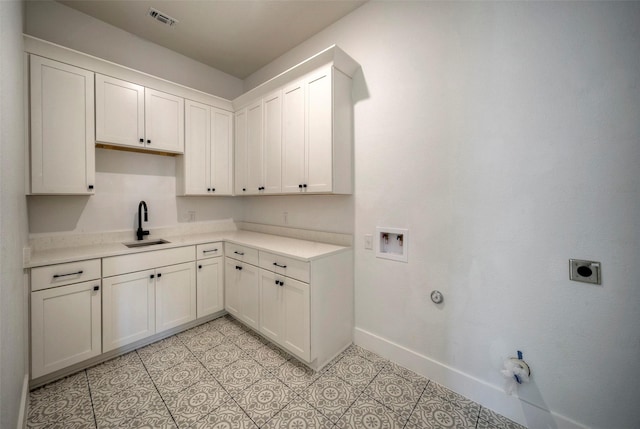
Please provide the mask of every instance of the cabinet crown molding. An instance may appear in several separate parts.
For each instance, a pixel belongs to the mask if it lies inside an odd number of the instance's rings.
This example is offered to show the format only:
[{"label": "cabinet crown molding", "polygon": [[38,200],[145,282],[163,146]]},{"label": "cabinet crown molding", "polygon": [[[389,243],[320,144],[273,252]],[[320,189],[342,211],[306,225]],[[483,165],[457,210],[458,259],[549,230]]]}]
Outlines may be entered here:
[{"label": "cabinet crown molding", "polygon": [[234,99],[230,100],[176,83],[124,66],[57,44],[25,34],[23,34],[25,52],[41,56],[134,83],[169,93],[226,110],[231,111],[236,111],[250,101],[261,97],[283,85],[327,64],[331,65],[351,78],[361,66],[338,46],[334,44]]},{"label": "cabinet crown molding", "polygon": [[246,92],[232,101],[234,111],[237,111],[251,101],[266,95],[271,92],[288,83],[301,77],[306,74],[323,66],[329,64],[351,78],[361,66],[338,46],[334,44],[325,49],[254,88]]}]

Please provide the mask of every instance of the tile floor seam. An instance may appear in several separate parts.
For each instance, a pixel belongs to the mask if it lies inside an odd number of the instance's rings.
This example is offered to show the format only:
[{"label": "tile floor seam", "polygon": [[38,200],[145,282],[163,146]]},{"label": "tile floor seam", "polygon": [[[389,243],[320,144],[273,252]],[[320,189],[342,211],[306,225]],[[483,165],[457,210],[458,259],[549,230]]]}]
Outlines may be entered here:
[{"label": "tile floor seam", "polygon": [[[336,420],[334,424],[335,427],[337,427],[338,423],[349,411],[355,404],[364,394],[364,389],[360,390],[359,391],[354,400]],[[343,381],[352,387],[355,387],[350,385],[351,384],[344,380]],[[319,410],[321,413],[323,412]],[[342,380],[340,377],[337,378],[339,378]]]},{"label": "tile floor seam", "polygon": [[421,393],[408,416],[407,420],[404,425],[402,429],[406,428],[409,423],[414,412],[418,405],[418,404],[424,395],[426,391],[428,386],[431,382],[431,380],[427,379],[427,383],[423,389]]},{"label": "tile floor seam", "polygon": [[[137,351],[136,352],[142,363],[143,367],[156,391],[167,411],[176,428],[180,428],[176,421],[171,411],[167,405],[162,395],[159,390],[159,389],[148,370],[144,362]],[[136,414],[132,419],[129,419],[129,421],[132,420],[144,411],[140,411],[142,412]]]},{"label": "tile floor seam", "polygon": [[214,409],[212,411],[197,419],[189,425],[189,429],[190,428],[194,427],[197,423],[209,417],[209,416],[217,411],[223,406],[233,401],[238,407],[240,407],[230,394],[229,398]]},{"label": "tile floor seam", "polygon": [[91,391],[91,385],[89,381],[88,376],[87,370],[83,370],[87,383],[88,390],[89,394],[89,398],[91,403],[92,415],[93,415],[94,423],[96,429],[98,428],[97,421],[93,399]]}]

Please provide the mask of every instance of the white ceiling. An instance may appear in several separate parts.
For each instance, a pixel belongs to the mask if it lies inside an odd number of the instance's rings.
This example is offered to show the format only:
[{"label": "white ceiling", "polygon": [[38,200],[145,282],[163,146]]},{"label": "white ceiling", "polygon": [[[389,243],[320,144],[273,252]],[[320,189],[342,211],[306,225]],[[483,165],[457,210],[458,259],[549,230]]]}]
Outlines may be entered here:
[{"label": "white ceiling", "polygon": [[[367,0],[289,0],[283,1],[261,0],[56,0],[61,3],[150,41],[170,49],[241,79],[246,77],[363,4]],[[147,15],[150,6],[179,21],[172,27],[161,24]]]}]

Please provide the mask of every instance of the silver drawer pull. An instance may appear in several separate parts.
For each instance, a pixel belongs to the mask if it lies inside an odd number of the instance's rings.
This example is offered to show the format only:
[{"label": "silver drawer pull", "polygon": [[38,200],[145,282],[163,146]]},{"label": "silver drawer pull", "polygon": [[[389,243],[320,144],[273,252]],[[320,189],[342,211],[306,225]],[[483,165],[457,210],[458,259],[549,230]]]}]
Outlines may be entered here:
[{"label": "silver drawer pull", "polygon": [[203,250],[202,254],[203,253],[204,254],[212,252],[216,252],[218,251],[217,247],[216,249],[207,250]]},{"label": "silver drawer pull", "polygon": [[287,268],[287,266],[285,265],[281,265],[276,262],[274,262],[273,265],[281,268]]},{"label": "silver drawer pull", "polygon": [[83,274],[83,270],[79,270],[81,271],[71,273],[63,274],[57,274],[53,275],[54,280],[56,278],[71,276],[74,275],[78,275]]},{"label": "silver drawer pull", "polygon": [[242,256],[244,256],[244,252],[234,251],[235,254]]}]

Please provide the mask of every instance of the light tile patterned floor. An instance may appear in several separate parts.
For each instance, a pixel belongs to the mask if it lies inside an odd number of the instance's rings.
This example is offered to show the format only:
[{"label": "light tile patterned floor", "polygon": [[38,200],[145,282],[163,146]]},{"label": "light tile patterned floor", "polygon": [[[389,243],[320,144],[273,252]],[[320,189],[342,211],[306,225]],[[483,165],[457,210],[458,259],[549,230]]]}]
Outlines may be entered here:
[{"label": "light tile patterned floor", "polygon": [[289,355],[248,330],[230,317],[225,316],[32,391],[30,395],[28,428],[181,428],[247,429],[266,428],[316,429],[345,428],[382,429],[452,428],[519,429],[523,427],[429,380],[357,346],[351,346],[319,373],[311,370]]}]

